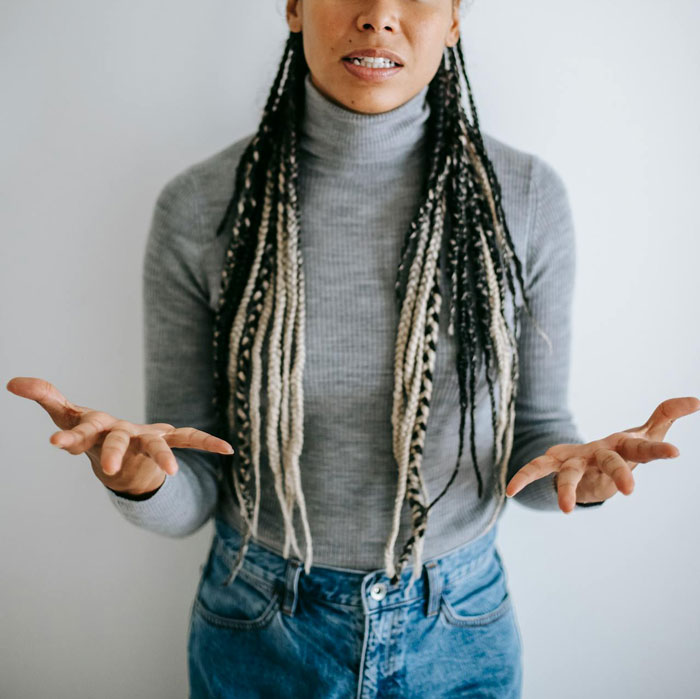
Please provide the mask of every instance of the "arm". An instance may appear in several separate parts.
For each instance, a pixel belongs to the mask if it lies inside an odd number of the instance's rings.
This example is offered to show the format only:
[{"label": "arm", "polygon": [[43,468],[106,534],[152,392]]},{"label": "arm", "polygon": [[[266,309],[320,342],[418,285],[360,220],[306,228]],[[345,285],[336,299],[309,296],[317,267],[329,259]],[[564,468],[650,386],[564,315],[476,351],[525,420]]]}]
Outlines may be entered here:
[{"label": "arm", "polygon": [[[168,182],[158,196],[147,240],[143,264],[143,294],[145,354],[146,423],[166,422],[178,427],[194,427],[216,435],[215,415],[212,408],[213,378],[211,347],[213,312],[209,306],[206,280],[199,263],[204,243],[196,187],[189,173],[181,173]],[[108,497],[127,520],[140,527],[171,537],[183,537],[195,532],[211,517],[218,497],[218,478],[221,456],[199,450],[173,448],[180,469],[175,476],[166,475],[165,480],[157,490],[140,496],[130,496],[107,489]]]},{"label": "arm", "polygon": [[[575,275],[575,230],[566,188],[559,174],[548,163],[533,155],[531,175],[532,198],[534,210],[531,220],[524,271],[525,288],[530,300],[533,316],[552,342],[551,350],[526,312],[520,309],[521,329],[518,345],[520,365],[520,379],[516,405],[513,448],[509,462],[507,481],[527,462],[542,454],[551,446],[562,443],[583,443],[567,405],[571,336],[571,312]],[[555,484],[555,473],[528,484],[513,497],[523,505],[540,510],[558,510],[558,496]]]}]

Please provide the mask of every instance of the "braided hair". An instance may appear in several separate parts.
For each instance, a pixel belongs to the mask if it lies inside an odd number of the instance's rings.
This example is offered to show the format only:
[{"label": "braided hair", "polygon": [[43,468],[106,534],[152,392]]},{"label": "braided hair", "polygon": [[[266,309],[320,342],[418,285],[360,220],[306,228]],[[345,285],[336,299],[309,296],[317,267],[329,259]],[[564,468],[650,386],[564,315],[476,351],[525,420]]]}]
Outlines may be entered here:
[{"label": "braided hair", "polygon": [[[497,494],[504,503],[507,467],[511,452],[518,376],[519,313],[514,305],[512,327],[506,322],[505,285],[514,297],[517,277],[526,311],[532,316],[525,292],[521,264],[515,253],[502,206],[500,186],[484,147],[460,42],[444,50],[441,63],[425,95],[431,107],[426,134],[429,161],[420,208],[404,239],[395,284],[395,299],[400,316],[395,347],[395,377],[392,414],[393,452],[399,471],[392,526],[385,548],[385,571],[395,585],[412,553],[415,565],[410,584],[419,576],[429,510],[443,497],[457,475],[463,450],[466,410],[470,407],[470,445],[480,498],[484,492],[476,455],[473,400],[477,361],[483,359],[491,403],[494,459],[499,469]],[[242,155],[236,171],[234,192],[216,234],[232,233],[224,262],[213,334],[215,392],[214,401],[222,436],[232,441],[235,452],[224,458],[224,475],[236,495],[246,530],[226,585],[231,583],[243,562],[251,537],[257,534],[260,493],[259,459],[261,443],[260,396],[262,371],[261,348],[267,336],[267,403],[265,433],[268,459],[285,526],[284,558],[291,546],[309,574],[312,563],[312,542],[300,476],[299,459],[303,443],[303,372],[305,356],[305,285],[299,241],[298,176],[297,147],[304,109],[304,79],[309,70],[304,56],[301,32],[291,32],[258,129]],[[446,262],[451,294],[448,334],[457,338],[456,358],[461,411],[459,451],[452,475],[440,494],[430,503],[420,470],[430,405],[441,305],[439,256],[446,224],[449,228]],[[394,551],[404,499],[411,508],[412,533],[395,564]],[[299,507],[307,555],[301,555],[293,524],[294,506]],[[472,119],[470,123],[462,105],[462,80],[466,86]],[[499,380],[499,408],[495,409],[494,382]]]}]

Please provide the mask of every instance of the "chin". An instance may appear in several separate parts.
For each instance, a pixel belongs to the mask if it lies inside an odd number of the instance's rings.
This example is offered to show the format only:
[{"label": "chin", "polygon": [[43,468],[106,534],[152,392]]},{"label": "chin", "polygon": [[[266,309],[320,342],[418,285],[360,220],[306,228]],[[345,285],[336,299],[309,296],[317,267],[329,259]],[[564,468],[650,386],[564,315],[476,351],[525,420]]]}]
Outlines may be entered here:
[{"label": "chin", "polygon": [[371,114],[375,114],[389,111],[399,106],[404,102],[395,90],[391,90],[386,87],[375,87],[367,87],[345,92],[342,104],[348,109],[355,111]]}]

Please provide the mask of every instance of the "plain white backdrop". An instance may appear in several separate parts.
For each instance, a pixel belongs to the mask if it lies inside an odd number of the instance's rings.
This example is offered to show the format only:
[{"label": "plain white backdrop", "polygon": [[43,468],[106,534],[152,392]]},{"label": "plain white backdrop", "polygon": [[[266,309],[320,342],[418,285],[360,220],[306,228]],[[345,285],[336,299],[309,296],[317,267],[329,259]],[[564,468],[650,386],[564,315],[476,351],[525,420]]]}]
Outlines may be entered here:
[{"label": "plain white backdrop", "polygon": [[[39,376],[54,382],[71,400],[135,421],[143,421],[141,263],[149,221],[158,191],[172,175],[256,129],[287,35],[283,0],[228,0],[116,2],[5,0],[0,4],[1,160],[0,171],[2,387],[14,376]],[[483,131],[548,160],[565,179],[576,222],[578,256],[574,312],[570,404],[584,438],[593,439],[643,423],[663,398],[700,394],[697,261],[699,254],[696,195],[700,184],[700,4],[695,0],[590,2],[476,0],[462,20],[463,45]],[[0,695],[9,699],[112,697],[178,698],[186,696],[186,636],[190,607],[213,530],[210,523],[188,539],[168,539],[133,527],[112,508],[86,457],[59,451],[47,439],[57,429],[40,406],[3,391],[0,395],[2,466],[0,613]],[[633,495],[617,494],[601,508],[543,514],[510,502],[501,520],[499,540],[524,641],[524,699],[700,696],[697,657],[700,646],[700,518],[697,507],[700,412],[676,422],[666,438],[680,449],[680,458],[639,465]]]}]

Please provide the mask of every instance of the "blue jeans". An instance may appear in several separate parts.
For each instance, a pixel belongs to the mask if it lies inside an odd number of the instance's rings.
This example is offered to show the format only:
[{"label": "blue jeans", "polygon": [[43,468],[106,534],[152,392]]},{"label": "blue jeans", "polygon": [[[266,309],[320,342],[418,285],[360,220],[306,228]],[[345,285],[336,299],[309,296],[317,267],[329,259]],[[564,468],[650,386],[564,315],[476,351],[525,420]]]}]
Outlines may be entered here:
[{"label": "blue jeans", "polygon": [[222,698],[320,698],[459,697],[518,699],[522,694],[521,637],[500,555],[495,547],[496,525],[479,538],[440,557],[424,561],[421,576],[406,592],[412,570],[410,561],[395,587],[381,569],[366,573],[339,568],[313,565],[309,576],[295,557],[288,560],[252,540],[242,567],[229,587],[221,584],[227,579],[242,537],[217,516],[214,537],[191,610],[188,645],[189,699]]}]

